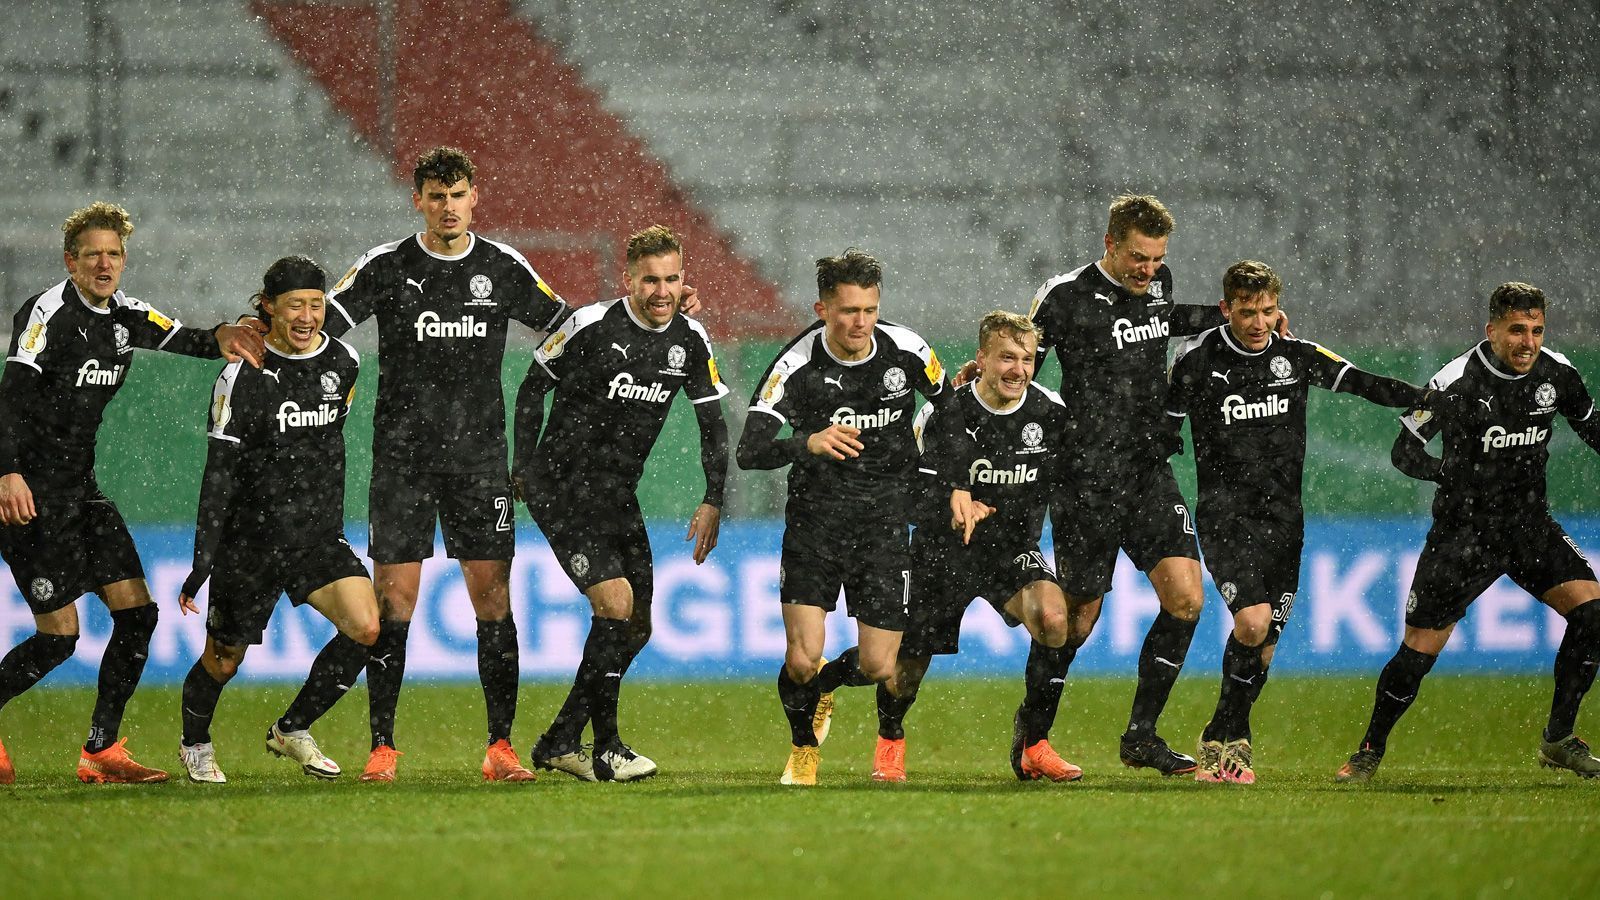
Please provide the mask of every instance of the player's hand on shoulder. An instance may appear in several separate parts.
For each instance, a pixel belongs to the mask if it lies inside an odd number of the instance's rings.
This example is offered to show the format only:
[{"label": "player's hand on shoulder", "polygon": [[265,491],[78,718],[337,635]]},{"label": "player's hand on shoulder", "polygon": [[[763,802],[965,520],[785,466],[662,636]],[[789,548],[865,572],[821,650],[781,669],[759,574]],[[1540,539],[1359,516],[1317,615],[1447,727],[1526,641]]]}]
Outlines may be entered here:
[{"label": "player's hand on shoulder", "polygon": [[680,299],[680,310],[684,315],[695,316],[704,308],[698,297],[697,289],[686,284]]},{"label": "player's hand on shoulder", "polygon": [[1278,318],[1274,327],[1274,331],[1280,338],[1293,338],[1294,336],[1289,326],[1289,314],[1280,307],[1278,311]]},{"label": "player's hand on shoulder", "polygon": [[0,478],[0,525],[25,525],[32,521],[37,514],[31,490],[23,476],[16,471]]},{"label": "player's hand on shoulder", "polygon": [[860,429],[848,425],[834,424],[821,431],[811,434],[806,441],[807,450],[814,456],[829,456],[837,460],[857,457],[864,448],[864,444],[859,440]]},{"label": "player's hand on shoulder", "polygon": [[967,360],[955,374],[952,379],[952,387],[958,388],[965,384],[974,380],[978,377],[980,371],[976,360]]},{"label": "player's hand on shoulder", "polygon": [[250,328],[264,336],[270,332],[270,328],[264,320],[252,314],[241,314],[234,324]]},{"label": "player's hand on shoulder", "polygon": [[717,544],[720,528],[720,508],[703,502],[697,508],[690,520],[685,541],[695,541],[693,556],[696,565],[702,564]]},{"label": "player's hand on shoulder", "polygon": [[256,368],[260,368],[265,349],[265,345],[262,333],[247,325],[230,325],[224,324],[217,327],[214,332],[220,352],[224,359],[231,363],[243,359]]}]

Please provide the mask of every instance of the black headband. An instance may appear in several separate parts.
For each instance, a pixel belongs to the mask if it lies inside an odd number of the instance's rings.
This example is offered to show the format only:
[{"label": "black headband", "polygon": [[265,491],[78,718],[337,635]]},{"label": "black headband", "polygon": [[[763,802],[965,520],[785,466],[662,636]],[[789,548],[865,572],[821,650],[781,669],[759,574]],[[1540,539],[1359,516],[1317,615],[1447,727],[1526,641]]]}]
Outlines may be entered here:
[{"label": "black headband", "polygon": [[280,259],[269,268],[264,277],[263,292],[269,299],[290,291],[312,289],[321,292],[326,291],[326,274],[315,262],[304,256],[292,256]]}]

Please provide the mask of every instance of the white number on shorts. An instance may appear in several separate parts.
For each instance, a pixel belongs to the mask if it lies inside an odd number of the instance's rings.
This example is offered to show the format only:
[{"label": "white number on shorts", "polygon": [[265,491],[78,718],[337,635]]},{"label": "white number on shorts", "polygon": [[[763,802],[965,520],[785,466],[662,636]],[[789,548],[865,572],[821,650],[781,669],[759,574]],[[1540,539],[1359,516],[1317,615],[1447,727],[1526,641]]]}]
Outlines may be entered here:
[{"label": "white number on shorts", "polygon": [[508,498],[504,497],[494,497],[495,508],[499,511],[499,519],[496,528],[497,531],[503,532],[512,530],[511,519],[511,508]]},{"label": "white number on shorts", "polygon": [[1190,516],[1186,506],[1179,504],[1173,507],[1175,511],[1180,515],[1183,521],[1183,529],[1186,534],[1193,535],[1195,534]]},{"label": "white number on shorts", "polygon": [[903,609],[909,612],[909,600],[910,582],[911,578],[909,570],[902,570],[903,586],[903,590],[902,601]]}]

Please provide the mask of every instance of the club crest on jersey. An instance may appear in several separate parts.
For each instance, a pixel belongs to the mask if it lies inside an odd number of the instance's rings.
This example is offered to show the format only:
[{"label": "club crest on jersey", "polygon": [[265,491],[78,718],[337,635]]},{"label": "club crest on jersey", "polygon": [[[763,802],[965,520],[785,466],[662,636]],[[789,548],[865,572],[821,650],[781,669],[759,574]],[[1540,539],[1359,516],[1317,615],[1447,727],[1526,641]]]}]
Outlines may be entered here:
[{"label": "club crest on jersey", "polygon": [[36,355],[43,351],[47,342],[45,325],[40,321],[31,325],[27,330],[20,344],[20,348],[25,352]]},{"label": "club crest on jersey", "polygon": [[487,322],[480,322],[470,315],[463,316],[458,320],[442,321],[436,312],[426,311],[419,315],[415,325],[418,343],[430,337],[445,339],[487,337]]},{"label": "club crest on jersey", "polygon": [[131,352],[130,339],[130,334],[127,328],[120,324],[113,325],[113,334],[116,352],[120,355],[124,355]]},{"label": "club crest on jersey", "polygon": [[40,577],[32,580],[30,584],[30,592],[35,602],[42,603],[47,602],[52,599],[55,594],[55,588],[52,582],[47,578]]},{"label": "club crest on jersey", "polygon": [[567,335],[563,330],[552,333],[541,347],[539,352],[546,360],[557,358],[563,353]]},{"label": "club crest on jersey", "polygon": [[[469,292],[476,301],[485,301],[491,296],[493,287],[491,279],[487,276],[482,274],[476,274],[469,281]],[[492,302],[483,305],[492,305]]]},{"label": "club crest on jersey", "polygon": [[331,424],[338,419],[338,407],[324,403],[314,409],[304,410],[295,402],[291,400],[281,404],[276,415],[280,433],[285,433],[291,428],[319,427]]},{"label": "club crest on jersey", "polygon": [[1553,409],[1556,399],[1556,390],[1552,384],[1547,382],[1539,384],[1534,393],[1534,400],[1538,407],[1536,412],[1543,413]]},{"label": "club crest on jersey", "polygon": [[785,376],[779,372],[773,372],[768,379],[761,395],[762,402],[770,406],[777,404],[784,394],[783,380]]},{"label": "club crest on jersey", "polygon": [[1488,428],[1481,438],[1484,452],[1495,449],[1540,445],[1549,435],[1549,430],[1532,425],[1521,431],[1508,433],[1504,427],[1496,425]]},{"label": "club crest on jersey", "polygon": [[570,559],[570,565],[574,575],[579,578],[583,578],[588,574],[590,567],[590,563],[586,555],[582,553],[576,553]]},{"label": "club crest on jersey", "polygon": [[988,458],[980,458],[973,461],[969,469],[969,483],[974,484],[1022,484],[1038,481],[1039,468],[1019,464],[1007,469],[996,469]]},{"label": "club crest on jersey", "polygon": [[658,382],[653,382],[648,385],[638,384],[629,372],[618,372],[609,383],[608,399],[619,398],[654,403],[662,403],[670,401],[673,393],[666,389]]},{"label": "club crest on jersey", "polygon": [[862,430],[885,427],[902,418],[903,410],[882,408],[875,412],[867,413],[858,413],[851,407],[840,407],[832,415],[829,420],[834,424],[857,428]]},{"label": "club crest on jersey", "polygon": [[1218,584],[1218,591],[1226,602],[1230,603],[1234,602],[1237,596],[1237,587],[1235,583],[1230,581],[1226,581]]},{"label": "club crest on jersey", "polygon": [[1264,401],[1248,402],[1240,395],[1235,394],[1226,396],[1220,407],[1226,426],[1238,422],[1281,415],[1289,412],[1290,404],[1287,398],[1275,394],[1269,395]]},{"label": "club crest on jersey", "polygon": [[120,381],[125,370],[124,366],[118,365],[102,369],[98,360],[92,358],[85,361],[77,371],[76,387],[82,387],[86,385],[107,387],[117,385]]},{"label": "club crest on jersey", "polygon": [[1135,326],[1128,318],[1118,318],[1112,325],[1112,334],[1119,350],[1128,345],[1150,340],[1164,339],[1170,336],[1170,326],[1158,316],[1152,314],[1147,323]]},{"label": "club crest on jersey", "polygon": [[681,372],[686,362],[687,356],[685,349],[681,346],[675,344],[669,348],[667,355],[668,368]]},{"label": "club crest on jersey", "polygon": [[320,377],[320,384],[324,394],[324,399],[335,400],[339,397],[340,380],[336,372],[325,372]]},{"label": "club crest on jersey", "polygon": [[1164,288],[1160,280],[1152,279],[1148,288],[1148,294],[1155,299],[1160,300],[1164,298]]},{"label": "club crest on jersey", "polygon": [[1023,428],[1021,434],[1021,439],[1026,447],[1031,448],[1037,448],[1041,445],[1043,438],[1043,427],[1036,422],[1029,422]]},{"label": "club crest on jersey", "polygon": [[891,398],[898,396],[906,390],[906,372],[900,367],[890,367],[883,375],[883,386],[889,393]]},{"label": "club crest on jersey", "polygon": [[212,415],[215,428],[220,430],[224,428],[231,419],[231,408],[228,401],[228,395],[223,394],[216,397]]},{"label": "club crest on jersey", "polygon": [[1292,367],[1288,360],[1282,356],[1274,356],[1269,363],[1269,369],[1274,376],[1279,379],[1285,379],[1290,377],[1293,371]]}]

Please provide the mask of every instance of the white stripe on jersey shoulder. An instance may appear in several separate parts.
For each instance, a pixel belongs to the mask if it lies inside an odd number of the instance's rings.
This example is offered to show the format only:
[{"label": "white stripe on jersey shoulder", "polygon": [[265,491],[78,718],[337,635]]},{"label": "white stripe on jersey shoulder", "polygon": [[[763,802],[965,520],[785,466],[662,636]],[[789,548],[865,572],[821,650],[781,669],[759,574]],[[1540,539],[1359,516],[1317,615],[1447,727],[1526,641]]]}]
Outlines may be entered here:
[{"label": "white stripe on jersey shoulder", "polygon": [[704,342],[707,352],[710,353],[712,348],[708,332],[704,325],[692,317],[687,316],[680,313],[679,316],[689,327]]},{"label": "white stripe on jersey shoulder", "polygon": [[1045,297],[1058,286],[1062,284],[1076,281],[1085,271],[1095,264],[1087,263],[1078,268],[1051,278],[1042,284],[1036,291],[1033,299],[1035,307]]},{"label": "white stripe on jersey shoulder", "polygon": [[523,254],[511,245],[490,239],[474,235],[489,246],[497,249],[509,256],[538,281],[542,283],[542,279]]},{"label": "white stripe on jersey shoulder", "polygon": [[1183,339],[1178,345],[1173,356],[1172,365],[1174,369],[1186,355],[1200,348],[1208,337],[1220,333],[1222,326],[1218,326]]},{"label": "white stripe on jersey shoulder", "polygon": [[771,372],[780,372],[786,376],[790,375],[811,362],[816,347],[824,341],[821,335],[824,323],[820,319],[804,331],[787,346],[775,360],[771,368]]},{"label": "white stripe on jersey shoulder", "polygon": [[416,240],[420,246],[419,234],[376,246],[366,251],[326,293],[326,300],[345,320],[348,326],[355,327],[356,323],[337,298],[341,294],[352,284],[358,274],[375,260],[399,250],[406,242]]},{"label": "white stripe on jersey shoulder", "polygon": [[[65,305],[70,280],[65,280],[41,293],[35,300],[22,336],[18,341],[18,354],[7,357],[7,362],[18,362],[42,372],[42,369],[35,360],[49,340],[49,322]],[[36,345],[32,351],[27,349],[28,335],[35,327],[39,328],[39,333],[43,338],[44,345]]]},{"label": "white stripe on jersey shoulder", "polygon": [[925,364],[930,361],[931,346],[926,340],[913,330],[909,328],[880,320],[877,324],[878,328],[884,332],[899,349],[919,356]]},{"label": "white stripe on jersey shoulder", "polygon": [[1565,355],[1546,346],[1541,348],[1541,353],[1550,356],[1552,360],[1566,367],[1576,370],[1576,366]]},{"label": "white stripe on jersey shoulder", "polygon": [[1429,381],[1429,387],[1441,390],[1446,389],[1465,375],[1466,367],[1470,359],[1476,354],[1477,345],[1445,364]]},{"label": "white stripe on jersey shoulder", "polygon": [[[925,453],[924,441],[923,437],[925,428],[935,411],[935,405],[931,402],[922,404],[915,415],[912,423],[913,433],[919,453]],[[932,471],[928,474],[937,474]]]},{"label": "white stripe on jersey shoulder", "polygon": [[114,294],[107,306],[107,312],[113,304],[118,307],[132,310],[150,317],[152,322],[156,322],[158,317],[164,319],[171,324],[165,329],[166,335],[155,349],[164,349],[166,345],[177,333],[179,328],[184,327],[182,322],[175,317],[168,316],[153,308],[149,303],[125,295],[122,291],[118,290]]},{"label": "white stripe on jersey shoulder", "polygon": [[216,439],[239,443],[239,437],[228,433],[227,428],[233,421],[233,399],[245,361],[239,360],[226,365],[219,374],[214,384],[212,399],[208,414],[208,436]]},{"label": "white stripe on jersey shoulder", "polygon": [[583,329],[590,326],[603,319],[618,303],[624,303],[626,298],[614,298],[610,300],[599,301],[577,308],[559,330],[565,332],[569,340]]},{"label": "white stripe on jersey shoulder", "polygon": [[1035,389],[1049,400],[1059,406],[1065,407],[1064,402],[1059,393],[1035,381],[1030,382],[1030,387]]},{"label": "white stripe on jersey shoulder", "polygon": [[353,362],[359,367],[360,363],[360,356],[357,350],[348,343],[339,338],[327,335],[324,332],[323,336],[329,341],[333,342],[336,346],[341,347]]}]

